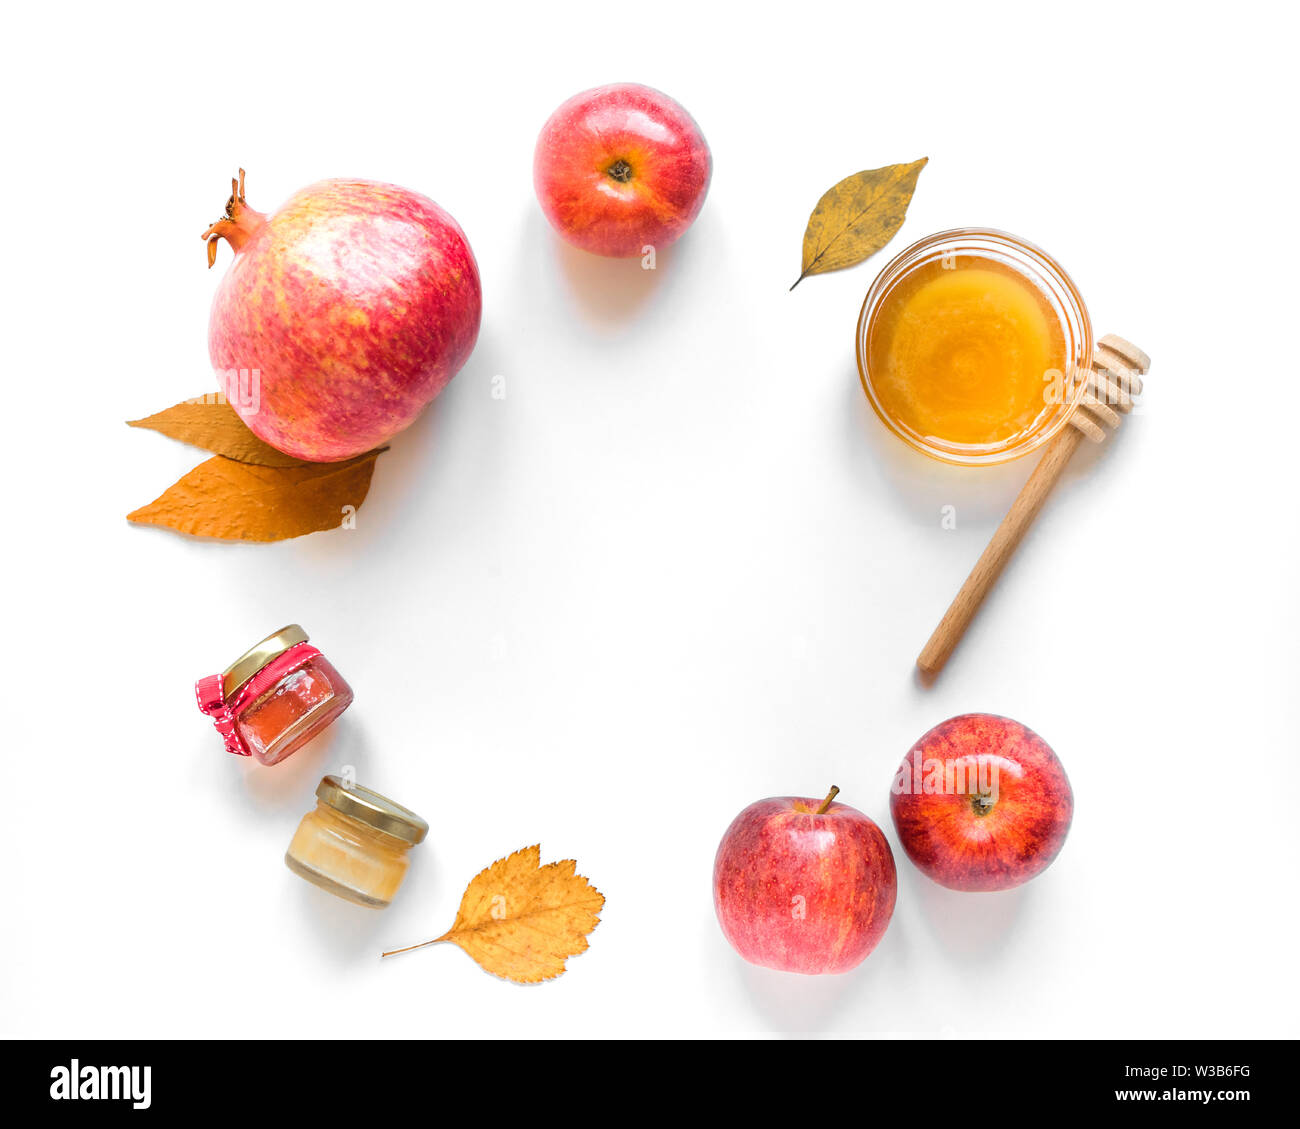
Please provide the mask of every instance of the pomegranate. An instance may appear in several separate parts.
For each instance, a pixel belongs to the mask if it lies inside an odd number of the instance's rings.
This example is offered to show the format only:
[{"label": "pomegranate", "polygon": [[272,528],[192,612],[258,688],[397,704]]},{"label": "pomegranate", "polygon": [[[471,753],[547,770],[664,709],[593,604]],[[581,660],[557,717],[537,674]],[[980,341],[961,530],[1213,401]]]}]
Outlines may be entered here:
[{"label": "pomegranate", "polygon": [[429,198],[392,184],[350,179],[324,180],[300,190],[269,217],[247,206],[242,169],[222,218],[205,232],[210,267],[224,238],[236,254],[214,297],[209,326],[209,356],[231,404],[256,436],[287,454],[310,461],[340,461],[373,449],[407,427],[465,363],[475,345],[481,316],[481,285],[473,252],[456,221]]}]

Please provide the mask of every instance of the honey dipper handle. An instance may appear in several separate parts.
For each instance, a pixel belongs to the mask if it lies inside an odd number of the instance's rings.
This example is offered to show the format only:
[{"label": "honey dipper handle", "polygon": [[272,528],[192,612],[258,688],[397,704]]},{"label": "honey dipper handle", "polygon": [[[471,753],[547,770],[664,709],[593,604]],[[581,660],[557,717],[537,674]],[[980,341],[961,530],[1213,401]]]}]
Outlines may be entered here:
[{"label": "honey dipper handle", "polygon": [[1083,432],[1067,425],[1051,440],[1045,452],[917,659],[917,665],[924,677],[933,678],[940,672],[964,634],[991,588],[997,580],[1035,518],[1083,436]]}]

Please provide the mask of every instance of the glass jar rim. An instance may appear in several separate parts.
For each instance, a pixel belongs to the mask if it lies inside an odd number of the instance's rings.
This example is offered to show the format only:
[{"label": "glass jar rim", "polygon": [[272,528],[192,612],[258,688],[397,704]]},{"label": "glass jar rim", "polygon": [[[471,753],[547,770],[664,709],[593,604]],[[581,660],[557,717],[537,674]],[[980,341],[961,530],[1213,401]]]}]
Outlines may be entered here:
[{"label": "glass jar rim", "polygon": [[326,806],[371,828],[413,845],[420,843],[428,833],[429,825],[424,819],[408,809],[377,792],[334,775],[325,775],[316,789],[317,799]]},{"label": "glass jar rim", "polygon": [[269,663],[296,645],[309,641],[309,636],[299,624],[289,624],[264,638],[233,662],[222,674],[224,695],[227,699]]},{"label": "glass jar rim", "polygon": [[[1094,341],[1090,316],[1079,289],[1059,262],[1035,243],[996,228],[968,227],[948,229],[926,236],[907,247],[882,268],[866,294],[858,320],[855,348],[860,380],[872,408],[885,426],[910,446],[934,458],[956,465],[994,465],[1016,459],[1040,447],[1065,427],[1086,391],[1086,371],[1091,363]],[[926,262],[960,247],[968,254],[985,248],[1004,252],[1014,260],[1009,264],[1060,302],[1067,335],[1067,372],[1062,374],[1065,385],[1060,407],[1046,425],[1036,428],[1016,442],[986,451],[961,450],[959,445],[943,446],[913,434],[886,413],[876,396],[867,361],[867,344],[871,327],[884,300],[901,279]]]}]

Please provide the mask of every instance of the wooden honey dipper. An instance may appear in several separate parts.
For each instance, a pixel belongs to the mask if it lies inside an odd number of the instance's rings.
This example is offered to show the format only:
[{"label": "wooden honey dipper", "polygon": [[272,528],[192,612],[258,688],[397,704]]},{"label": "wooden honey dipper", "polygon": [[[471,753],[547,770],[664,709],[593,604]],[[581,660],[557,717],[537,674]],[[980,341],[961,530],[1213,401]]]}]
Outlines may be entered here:
[{"label": "wooden honey dipper", "polygon": [[935,678],[952,654],[987,595],[1028,530],[1073,453],[1085,437],[1099,444],[1133,407],[1133,398],[1142,392],[1142,376],[1149,370],[1150,357],[1130,342],[1115,335],[1106,335],[1096,342],[1086,388],[1067,425],[1053,439],[917,659],[918,668],[926,681]]}]

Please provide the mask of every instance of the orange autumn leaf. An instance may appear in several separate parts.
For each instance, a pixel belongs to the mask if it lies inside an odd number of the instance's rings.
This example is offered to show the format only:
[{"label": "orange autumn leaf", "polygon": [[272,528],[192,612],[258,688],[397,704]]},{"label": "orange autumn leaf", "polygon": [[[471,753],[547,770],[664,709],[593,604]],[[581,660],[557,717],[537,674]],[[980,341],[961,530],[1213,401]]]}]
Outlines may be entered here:
[{"label": "orange autumn leaf", "polygon": [[183,402],[139,420],[128,421],[129,426],[150,429],[180,441],[241,462],[272,467],[289,467],[303,465],[303,461],[279,451],[255,436],[226,400],[214,394]]},{"label": "orange autumn leaf", "polygon": [[195,536],[261,542],[282,540],[341,526],[347,516],[361,506],[368,492],[379,449],[348,461],[337,463],[301,463],[288,467],[259,466],[216,455],[193,469],[153,502],[127,515],[130,522],[157,525]]},{"label": "orange autumn leaf", "polygon": [[540,846],[534,844],[497,861],[473,878],[464,894],[454,924],[445,934],[431,941],[381,954],[385,956],[443,942],[455,943],[489,973],[521,984],[553,979],[566,971],[566,959],[588,949],[587,935],[597,926],[605,897],[576,872],[576,862],[571,859],[540,866]]}]

